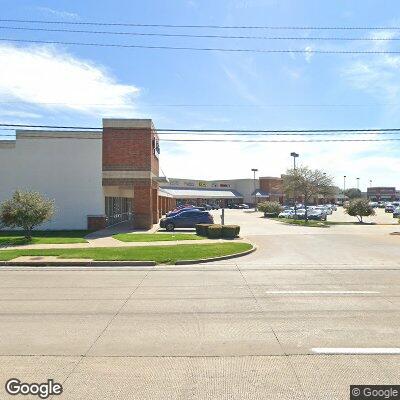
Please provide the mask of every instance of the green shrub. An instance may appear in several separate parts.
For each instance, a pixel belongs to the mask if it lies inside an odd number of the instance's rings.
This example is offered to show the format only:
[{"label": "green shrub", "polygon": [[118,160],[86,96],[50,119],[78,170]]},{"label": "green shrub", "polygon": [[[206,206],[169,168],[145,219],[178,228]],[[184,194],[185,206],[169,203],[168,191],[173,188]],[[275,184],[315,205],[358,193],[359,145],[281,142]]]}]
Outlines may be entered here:
[{"label": "green shrub", "polygon": [[367,199],[353,199],[353,201],[352,199],[346,208],[345,206],[345,211],[348,215],[357,217],[357,218],[361,224],[363,221],[363,217],[368,216],[373,216],[375,215],[375,211],[371,205],[370,207],[369,200]]},{"label": "green shrub", "polygon": [[212,225],[213,224],[198,224],[195,226],[196,230],[196,234],[200,236],[204,236],[206,237],[208,233],[208,227]]},{"label": "green shrub", "polygon": [[240,226],[236,225],[225,225],[223,226],[222,227],[222,237],[225,238],[232,239],[238,236],[240,231]]},{"label": "green shrub", "polygon": [[207,237],[211,239],[213,239],[220,238],[222,234],[222,225],[214,224],[213,225],[209,225],[207,229]]},{"label": "green shrub", "polygon": [[264,212],[265,216],[267,214],[278,214],[282,211],[282,207],[279,202],[269,201],[265,201],[267,202],[260,203],[258,206],[258,210],[262,212]]},{"label": "green shrub", "polygon": [[274,213],[264,212],[264,217],[269,218],[274,218],[278,217],[279,214],[278,213]]}]

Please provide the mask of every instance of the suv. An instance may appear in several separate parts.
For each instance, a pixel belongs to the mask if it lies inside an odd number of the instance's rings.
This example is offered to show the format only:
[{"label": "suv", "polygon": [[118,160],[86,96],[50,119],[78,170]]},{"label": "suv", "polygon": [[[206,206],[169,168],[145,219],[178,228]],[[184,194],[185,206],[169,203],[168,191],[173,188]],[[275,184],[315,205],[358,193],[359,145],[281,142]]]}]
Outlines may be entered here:
[{"label": "suv", "polygon": [[160,227],[164,228],[168,231],[172,231],[176,228],[195,228],[195,224],[213,224],[214,222],[213,218],[210,213],[206,211],[194,210],[190,210],[188,211],[184,211],[180,213],[175,215],[169,216],[160,220]]}]

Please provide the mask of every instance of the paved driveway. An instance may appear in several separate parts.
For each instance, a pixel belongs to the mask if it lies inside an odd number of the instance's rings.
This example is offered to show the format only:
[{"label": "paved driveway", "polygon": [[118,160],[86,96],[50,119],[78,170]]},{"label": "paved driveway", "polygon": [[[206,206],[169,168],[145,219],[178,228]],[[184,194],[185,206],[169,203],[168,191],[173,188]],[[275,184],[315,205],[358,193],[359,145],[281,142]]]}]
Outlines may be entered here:
[{"label": "paved driveway", "polygon": [[[320,400],[349,399],[349,384],[399,384],[400,356],[389,354],[354,355],[345,353],[396,351],[400,348],[400,236],[391,236],[380,226],[369,232],[291,227],[276,223],[265,225],[266,221],[247,219],[245,230],[256,224],[256,233],[247,235],[260,246],[259,250],[246,258],[197,266],[161,266],[148,268],[78,269],[69,268],[47,269],[1,269],[0,274],[0,354],[2,382],[13,376],[29,382],[45,381],[50,377],[64,384],[64,392],[59,399],[146,399],[301,399]],[[0,399],[13,398],[1,389]]]}]

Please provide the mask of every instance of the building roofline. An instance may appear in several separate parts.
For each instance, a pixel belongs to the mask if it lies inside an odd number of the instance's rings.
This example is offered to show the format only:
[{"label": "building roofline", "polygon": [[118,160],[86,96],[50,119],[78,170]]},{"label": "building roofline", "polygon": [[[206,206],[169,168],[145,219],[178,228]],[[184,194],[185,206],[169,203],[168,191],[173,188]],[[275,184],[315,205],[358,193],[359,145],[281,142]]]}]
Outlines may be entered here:
[{"label": "building roofline", "polygon": [[38,137],[43,138],[50,138],[48,139],[57,138],[68,138],[89,139],[102,139],[102,133],[97,131],[62,131],[56,130],[58,131],[40,130],[16,130],[16,139],[34,139]]},{"label": "building roofline", "polygon": [[102,122],[103,124],[103,128],[146,128],[155,129],[152,119],[119,119],[107,118],[103,118]]},{"label": "building roofline", "polygon": [[16,140],[0,140],[0,148],[15,148],[16,144]]}]

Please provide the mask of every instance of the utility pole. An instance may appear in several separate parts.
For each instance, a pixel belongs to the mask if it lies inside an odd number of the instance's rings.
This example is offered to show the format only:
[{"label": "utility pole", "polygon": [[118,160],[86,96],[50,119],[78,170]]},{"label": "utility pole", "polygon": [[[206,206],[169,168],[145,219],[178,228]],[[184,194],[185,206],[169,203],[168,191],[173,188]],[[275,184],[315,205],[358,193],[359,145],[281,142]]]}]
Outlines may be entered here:
[{"label": "utility pole", "polygon": [[254,211],[258,210],[257,209],[257,201],[256,184],[256,172],[258,172],[258,169],[254,168],[252,168],[251,171],[253,172],[253,176],[254,192]]},{"label": "utility pole", "polygon": [[[294,152],[291,152],[290,154],[293,158],[293,168],[295,174],[296,168],[296,158],[299,157],[299,154]],[[296,195],[296,184],[295,182],[294,191],[294,207],[295,219],[297,218],[297,214]]]}]

